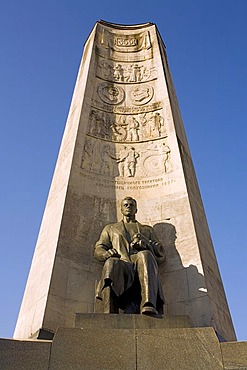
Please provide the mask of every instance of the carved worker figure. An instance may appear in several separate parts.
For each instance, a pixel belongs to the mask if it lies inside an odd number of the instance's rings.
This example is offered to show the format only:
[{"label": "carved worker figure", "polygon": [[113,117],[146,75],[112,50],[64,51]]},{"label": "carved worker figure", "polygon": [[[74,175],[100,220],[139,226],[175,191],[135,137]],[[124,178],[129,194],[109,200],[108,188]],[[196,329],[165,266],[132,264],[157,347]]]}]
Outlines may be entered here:
[{"label": "carved worker figure", "polygon": [[111,158],[112,158],[110,145],[105,145],[102,150],[101,155],[101,161],[102,159],[101,166],[101,173],[105,175],[110,175],[112,171],[111,168]]},{"label": "carved worker figure", "polygon": [[99,240],[96,244],[94,254],[97,259],[104,262],[102,276],[97,288],[97,298],[103,300],[104,313],[118,313],[120,309],[127,313],[140,313],[148,315],[156,315],[163,312],[163,307],[164,301],[158,278],[158,262],[162,262],[165,260],[164,249],[158,240],[152,227],[140,224],[135,218],[137,211],[137,205],[136,200],[130,197],[125,197],[121,203],[121,211],[124,218],[118,223],[107,225],[103,230]]},{"label": "carved worker figure", "polygon": [[128,156],[126,158],[126,164],[127,176],[130,177],[134,177],[135,175],[136,165],[137,159],[139,156],[140,155],[136,152],[134,147],[130,147],[128,151]]},{"label": "carved worker figure", "polygon": [[125,173],[124,168],[125,170],[125,161],[128,156],[128,150],[126,146],[125,146],[121,149],[120,149],[118,157],[116,158],[118,166],[119,171],[119,175],[122,177],[124,177]]},{"label": "carved worker figure", "polygon": [[150,119],[152,122],[153,120],[153,136],[156,137],[157,133],[160,138],[162,134],[162,128],[164,125],[164,121],[163,117],[161,117],[160,113],[156,112]]},{"label": "carved worker figure", "polygon": [[139,125],[138,121],[132,116],[128,116],[126,121],[127,125],[127,136],[126,140],[129,141],[139,141],[139,134],[138,136]]}]

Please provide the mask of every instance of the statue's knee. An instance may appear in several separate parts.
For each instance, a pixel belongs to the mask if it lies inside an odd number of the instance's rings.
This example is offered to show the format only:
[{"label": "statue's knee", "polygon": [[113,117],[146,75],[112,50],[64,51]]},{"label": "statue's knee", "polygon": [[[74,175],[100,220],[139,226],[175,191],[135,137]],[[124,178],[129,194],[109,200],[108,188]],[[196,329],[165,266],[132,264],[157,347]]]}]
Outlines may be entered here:
[{"label": "statue's knee", "polygon": [[147,250],[145,250],[138,252],[138,256],[137,261],[140,263],[152,265],[156,266],[157,264],[156,260],[154,256],[151,251]]},{"label": "statue's knee", "polygon": [[112,274],[116,274],[114,273],[120,274],[124,273],[126,267],[124,262],[118,258],[110,257],[105,261],[102,272],[104,276],[106,273],[107,275]]},{"label": "statue's knee", "polygon": [[111,258],[108,258],[105,262],[104,266],[108,267],[112,267],[119,263],[120,261],[119,259],[114,257],[109,257]]},{"label": "statue's knee", "polygon": [[146,259],[153,258],[153,254],[148,250],[141,250],[143,251],[139,251],[138,254],[138,259]]},{"label": "statue's knee", "polygon": [[153,259],[153,257],[152,253],[148,250],[143,250],[145,251],[141,251],[137,253],[137,258],[138,262],[148,263],[146,262]]}]

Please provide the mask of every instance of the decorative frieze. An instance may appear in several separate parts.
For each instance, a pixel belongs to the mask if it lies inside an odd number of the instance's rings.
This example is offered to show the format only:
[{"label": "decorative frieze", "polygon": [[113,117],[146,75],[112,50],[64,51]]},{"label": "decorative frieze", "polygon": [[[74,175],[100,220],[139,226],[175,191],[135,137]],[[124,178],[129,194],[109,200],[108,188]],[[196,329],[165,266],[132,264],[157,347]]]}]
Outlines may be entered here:
[{"label": "decorative frieze", "polygon": [[130,84],[149,81],[153,80],[157,78],[157,69],[149,63],[148,64],[140,63],[116,63],[112,61],[103,59],[100,58],[98,62],[97,69],[97,77],[109,81],[113,82]]},{"label": "decorative frieze", "polygon": [[147,60],[153,58],[153,50],[151,36],[149,31],[140,32],[131,34],[123,34],[112,32],[107,31],[106,29],[102,28],[98,35],[96,43],[96,53],[101,56],[112,60],[121,61],[138,61]]},{"label": "decorative frieze", "polygon": [[160,112],[160,110],[146,113],[142,113],[135,115],[116,115],[92,108],[89,119],[88,132],[89,135],[100,138],[116,142],[136,142],[152,140],[166,136],[167,132],[166,133],[165,121]]},{"label": "decorative frieze", "polygon": [[101,84],[98,87],[98,94],[101,100],[106,103],[116,105],[122,103],[125,97],[124,89],[122,87],[106,82]]},{"label": "decorative frieze", "polygon": [[101,47],[106,49],[110,49],[116,52],[127,53],[131,53],[140,51],[144,50],[148,50],[152,47],[150,35],[149,31],[146,31],[133,34],[128,34],[126,35],[122,34],[118,34],[110,32],[102,28],[102,32],[99,32],[98,43]]},{"label": "decorative frieze", "polygon": [[171,149],[164,140],[150,141],[149,144],[145,143],[141,143],[133,145],[129,144],[115,144],[108,142],[103,142],[99,139],[87,137],[85,142],[81,166],[82,169],[101,175],[117,177],[122,177],[155,176],[161,173],[169,173],[172,171],[171,156]]}]

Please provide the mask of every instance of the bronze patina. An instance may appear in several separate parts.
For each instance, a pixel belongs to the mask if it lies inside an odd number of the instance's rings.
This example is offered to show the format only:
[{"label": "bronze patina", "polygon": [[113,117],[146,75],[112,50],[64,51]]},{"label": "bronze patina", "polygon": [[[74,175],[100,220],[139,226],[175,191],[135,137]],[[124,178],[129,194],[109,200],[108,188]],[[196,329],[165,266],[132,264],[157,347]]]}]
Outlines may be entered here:
[{"label": "bronze patina", "polygon": [[101,279],[97,288],[97,298],[103,300],[103,313],[119,313],[119,309],[126,313],[140,313],[148,315],[155,315],[163,313],[163,308],[164,300],[158,277],[158,263],[165,261],[165,256],[164,249],[151,226],[143,225],[136,220],[137,206],[136,200],[130,197],[125,197],[121,203],[121,210],[123,218],[120,222],[105,226],[96,245],[94,254],[97,259],[104,262]]}]

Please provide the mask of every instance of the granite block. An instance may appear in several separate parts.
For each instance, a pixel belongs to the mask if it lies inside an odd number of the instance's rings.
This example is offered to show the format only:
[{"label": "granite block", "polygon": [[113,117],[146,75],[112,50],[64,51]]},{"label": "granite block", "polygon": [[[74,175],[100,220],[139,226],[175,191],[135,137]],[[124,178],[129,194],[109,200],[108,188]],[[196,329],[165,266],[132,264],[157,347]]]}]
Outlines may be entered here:
[{"label": "granite block", "polygon": [[236,369],[246,370],[247,368],[247,342],[229,342],[227,343],[221,343],[221,347],[223,359],[224,367],[225,370],[238,370]]},{"label": "granite block", "polygon": [[202,328],[194,329],[171,329],[161,330],[157,329],[141,330],[137,330],[137,368],[144,370],[156,369],[163,370],[176,370],[180,369],[187,370],[222,370],[223,368],[220,345],[212,328]]},{"label": "granite block", "polygon": [[153,328],[151,329],[172,328],[186,328],[190,327],[189,316],[161,316],[153,317],[144,315],[132,314],[86,314],[78,313],[76,315],[75,326],[76,328],[91,329],[146,329]]},{"label": "granite block", "polygon": [[49,370],[66,370],[70,369],[77,370],[114,370],[119,369],[132,370],[136,370],[136,359],[135,338],[134,331],[122,329],[123,330],[99,329],[73,329],[59,328],[55,335],[52,345],[51,357]]},{"label": "granite block", "polygon": [[31,340],[27,341],[21,340],[4,339],[0,339],[0,370],[33,370],[31,369],[39,370],[49,370],[49,361],[51,346],[51,341],[35,341]]}]

